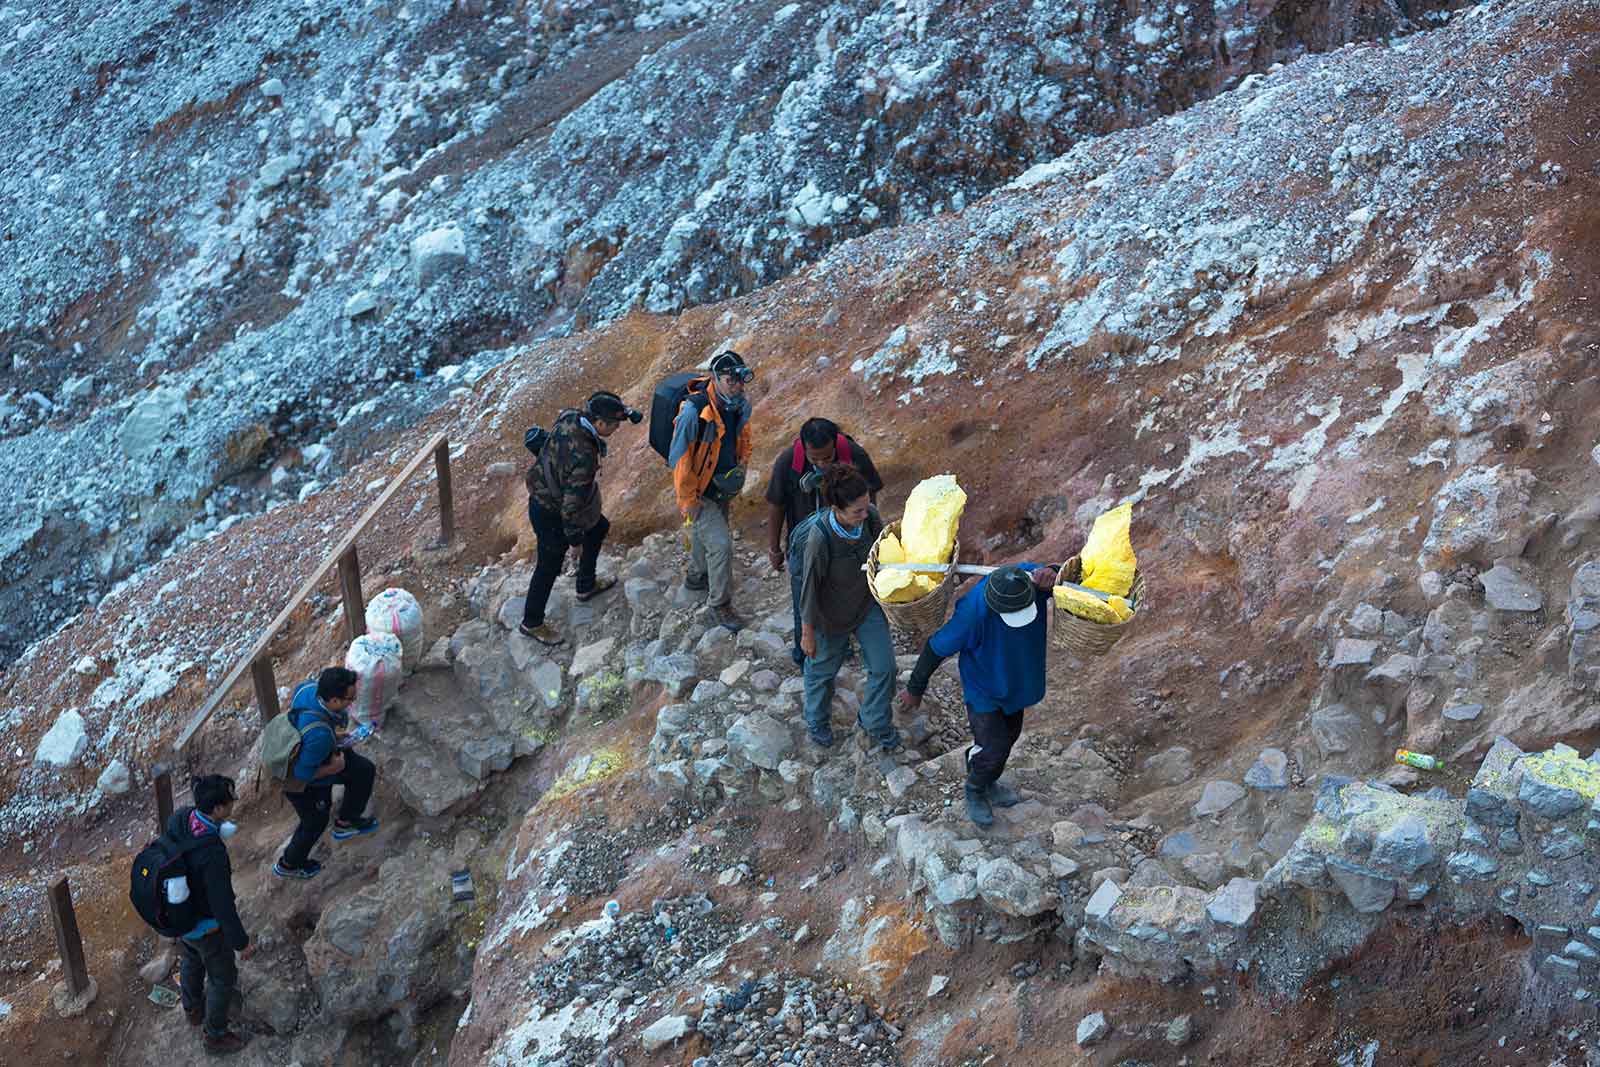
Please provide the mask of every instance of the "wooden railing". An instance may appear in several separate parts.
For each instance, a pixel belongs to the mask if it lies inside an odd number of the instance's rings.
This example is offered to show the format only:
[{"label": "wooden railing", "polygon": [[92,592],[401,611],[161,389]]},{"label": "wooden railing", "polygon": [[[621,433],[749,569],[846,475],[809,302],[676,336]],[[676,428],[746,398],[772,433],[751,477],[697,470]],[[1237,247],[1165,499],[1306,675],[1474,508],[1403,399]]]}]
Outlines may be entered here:
[{"label": "wooden railing", "polygon": [[280,712],[274,671],[267,649],[289,618],[332,569],[337,566],[347,628],[351,640],[365,632],[365,611],[356,541],[383,508],[432,453],[436,464],[442,545],[451,543],[455,535],[448,441],[444,432],[435,435],[406,465],[302,585],[245,654],[234,665],[191,720],[174,745],[180,754],[196,733],[208,721],[248,668],[263,724]]}]

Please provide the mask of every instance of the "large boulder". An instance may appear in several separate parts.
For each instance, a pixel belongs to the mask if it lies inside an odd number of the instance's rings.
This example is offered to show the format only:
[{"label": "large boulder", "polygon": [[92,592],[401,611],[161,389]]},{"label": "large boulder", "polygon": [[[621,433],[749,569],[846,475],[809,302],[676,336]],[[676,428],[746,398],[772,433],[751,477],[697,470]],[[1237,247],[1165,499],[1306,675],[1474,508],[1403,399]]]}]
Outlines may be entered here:
[{"label": "large boulder", "polygon": [[76,710],[70,709],[61,714],[39,742],[35,754],[35,762],[58,768],[65,768],[76,764],[87,749],[89,742],[82,716]]},{"label": "large boulder", "polygon": [[418,840],[403,853],[384,861],[376,878],[352,892],[337,896],[319,919],[316,930],[304,946],[307,969],[319,993],[323,1012],[343,1025],[376,1020],[404,1005],[417,1013],[447,994],[466,973],[446,944],[452,923],[451,869],[455,865],[449,853]]},{"label": "large boulder", "polygon": [[1536,480],[1531,471],[1496,467],[1473,466],[1445,483],[1435,494],[1432,519],[1417,560],[1422,570],[1446,570],[1465,559],[1485,563],[1499,558],[1521,556],[1532,528],[1529,506]]},{"label": "large boulder", "polygon": [[794,748],[794,739],[788,728],[771,717],[761,713],[751,713],[738,718],[728,732],[727,739],[730,750],[762,769],[775,770]]},{"label": "large boulder", "polygon": [[986,904],[1008,915],[1020,917],[1037,915],[1054,909],[1059,901],[1058,895],[1046,886],[1043,880],[1025,870],[1012,859],[1001,857],[982,862],[976,873],[976,889]]},{"label": "large boulder", "polygon": [[414,238],[411,244],[411,262],[414,278],[418,287],[425,288],[436,278],[466,261],[467,253],[464,232],[457,226],[446,226],[429,231]]}]

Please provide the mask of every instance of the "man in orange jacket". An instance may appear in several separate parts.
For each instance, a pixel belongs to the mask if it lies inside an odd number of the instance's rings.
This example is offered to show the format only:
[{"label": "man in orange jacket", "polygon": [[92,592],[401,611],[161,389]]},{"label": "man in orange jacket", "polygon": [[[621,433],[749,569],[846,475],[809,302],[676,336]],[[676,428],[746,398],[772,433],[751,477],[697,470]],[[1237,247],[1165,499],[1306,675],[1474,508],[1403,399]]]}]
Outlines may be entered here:
[{"label": "man in orange jacket", "polygon": [[742,489],[752,445],[749,429],[750,405],[743,392],[755,375],[738,353],[726,350],[712,359],[709,378],[690,382],[689,391],[677,414],[667,462],[673,471],[677,502],[690,530],[690,560],[683,585],[692,592],[704,591],[718,624],[737,632],[744,624],[731,605],[733,552],[729,505]]}]

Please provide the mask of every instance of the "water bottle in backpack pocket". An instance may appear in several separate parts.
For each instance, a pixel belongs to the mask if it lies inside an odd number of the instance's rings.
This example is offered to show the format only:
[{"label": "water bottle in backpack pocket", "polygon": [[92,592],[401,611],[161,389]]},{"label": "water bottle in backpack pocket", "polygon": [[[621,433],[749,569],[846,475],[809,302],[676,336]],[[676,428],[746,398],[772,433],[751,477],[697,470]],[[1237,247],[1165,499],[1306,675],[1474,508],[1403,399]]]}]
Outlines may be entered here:
[{"label": "water bottle in backpack pocket", "polygon": [[130,883],[130,900],[139,916],[162,937],[178,937],[192,929],[198,920],[197,903],[193,898],[188,881],[187,854],[199,846],[218,842],[213,836],[178,840],[168,833],[154,839],[133,858]]}]

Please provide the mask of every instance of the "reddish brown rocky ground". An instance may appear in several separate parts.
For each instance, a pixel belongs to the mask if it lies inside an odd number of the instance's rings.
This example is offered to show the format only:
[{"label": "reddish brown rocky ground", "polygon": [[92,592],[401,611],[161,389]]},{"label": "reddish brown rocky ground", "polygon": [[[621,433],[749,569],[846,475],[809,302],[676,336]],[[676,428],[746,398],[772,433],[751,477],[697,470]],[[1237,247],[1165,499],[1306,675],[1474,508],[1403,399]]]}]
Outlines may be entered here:
[{"label": "reddish brown rocky ground", "polygon": [[[1464,362],[1426,388],[1437,394],[1468,374],[1515,373],[1500,411],[1472,428],[1490,444],[1481,461],[1535,469],[1540,507],[1566,514],[1593,491],[1600,330],[1592,282],[1600,274],[1600,176],[1596,173],[1599,22],[1590,6],[1564,4],[1554,26],[1525,15],[1503,46],[1524,78],[1558,85],[1548,96],[1507,92],[1502,123],[1525,156],[1479,147],[1485,157],[1440,165],[1444,178],[1397,237],[1372,235],[1324,274],[1276,295],[1253,297],[1221,336],[1193,332],[1164,360],[1100,360],[1124,341],[1103,329],[1065,358],[1031,367],[1026,356],[1050,328],[1032,306],[1044,278],[1054,308],[1083,297],[1099,279],[1060,276],[1055,228],[1088,209],[1100,192],[1071,177],[1000,193],[976,208],[841,246],[826,262],[741,300],[673,316],[633,315],[604,330],[530,348],[445,409],[373,448],[373,457],[304,505],[285,506],[183,551],[40,644],[0,681],[0,704],[32,710],[5,739],[30,752],[63,708],[87,704],[110,664],[179,643],[223,653],[123,719],[126,758],[142,773],[168,756],[189,712],[372,495],[362,487],[398,468],[415,442],[448,428],[456,445],[457,547],[434,552],[431,486],[419,479],[359,543],[369,589],[394,574],[427,605],[453,593],[486,562],[531,549],[520,479],[522,430],[604,384],[646,407],[649,384],[727,344],[756,365],[755,455],[764,468],[806,415],[833,414],[873,451],[891,515],[920,476],[952,470],[969,494],[963,553],[972,560],[1059,559],[1078,547],[1081,506],[1136,490],[1143,474],[1193,461],[1142,498],[1133,530],[1150,581],[1150,618],[1118,653],[1070,676],[1059,675],[1032,728],[1043,735],[1097,734],[1127,752],[1130,763],[1181,742],[1210,775],[1236,777],[1265,743],[1295,735],[1317,683],[1319,643],[1306,639],[1325,604],[1384,581],[1412,586],[1430,501],[1455,468],[1407,462],[1439,437],[1466,437],[1416,393],[1349,456],[1317,449],[1277,470],[1262,462],[1303,437],[1333,397],[1343,396],[1343,427],[1375,417],[1404,374],[1395,354],[1469,332],[1498,292],[1529,292],[1491,328],[1464,341]],[[1525,992],[1521,935],[1500,929],[1455,928],[1418,913],[1317,982],[1302,1002],[1280,1002],[1245,988],[1185,1052],[1191,1064],[1327,1064],[1354,1034],[1381,1037],[1381,1063],[1541,1063],[1565,1050],[1536,993]],[[12,1006],[4,1037],[19,1061],[118,1062],[155,1014],[134,971],[151,944],[123,902],[126,858],[152,818],[148,786],[84,810],[0,826],[0,993]],[[953,973],[948,1029],[925,1039],[942,1063],[1086,1063],[1071,1038],[1078,1018],[1098,1007],[1152,1026],[1202,1003],[1194,986],[1096,981],[1082,972],[1047,981],[1059,948],[988,947],[958,954],[907,936],[905,969],[882,997],[911,1031],[944,1023],[922,1002],[929,974]],[[100,997],[82,1023],[62,1024],[43,1005],[47,983],[34,980],[53,954],[38,889],[52,874],[69,872]],[[604,475],[617,541],[636,539],[675,522],[665,473],[639,431],[624,430]],[[842,857],[849,871],[807,902],[814,915],[859,887],[851,856],[831,857],[816,830],[771,809],[754,811],[749,847],[777,869]],[[1266,167],[1201,190],[1235,212],[1271,213],[1287,201],[1342,218],[1350,205],[1315,174],[1276,184]],[[273,646],[280,683],[340,657],[339,614],[331,580],[317,605],[308,604]],[[959,374],[931,374],[908,404],[909,375],[865,378],[848,366],[870,358],[897,324],[961,354]],[[238,765],[255,734],[246,685],[177,762],[184,773]],[[1137,160],[1168,158],[1189,139],[1231,135],[1219,128],[1116,136],[1101,150],[1104,170],[1129,183],[1117,195],[1138,199]],[[291,821],[273,800],[252,800],[238,852],[246,892],[268,892],[262,866]],[[1336,354],[1329,325],[1436,308],[1441,314]],[[98,768],[79,768],[47,782],[8,764],[0,793],[86,796]],[[655,803],[639,779],[557,803],[594,805],[621,826]],[[1306,135],[1371,118],[1357,97],[1316,96]],[[572,745],[643,749],[650,730],[649,707]],[[1177,1062],[1152,1029],[1150,1038],[1115,1040],[1094,1062]],[[697,884],[681,869],[650,869],[621,902],[643,901]],[[1163,811],[1187,802],[1152,789],[1134,773],[1123,783],[1125,809]],[[1595,741],[1562,722],[1534,719],[1522,743]],[[1447,95],[1403,114],[1407,138],[1445,122]],[[1352,544],[1350,517],[1383,499],[1382,539]],[[511,792],[533,798],[565,763],[560,745]],[[1203,435],[1212,414],[1243,418],[1248,447]],[[763,505],[753,494],[737,507],[745,545],[760,544]],[[1460,264],[1420,290],[1411,275],[1424,251]],[[1218,674],[1240,662],[1265,683],[1232,690]],[[1008,968],[1031,951],[1041,974],[1019,983]],[[1537,540],[1528,555],[1553,570],[1562,549]],[[948,311],[986,292],[995,306],[987,314]],[[1278,368],[1257,390],[1240,393],[1254,366]],[[1460,66],[1491,65],[1488,45],[1476,43]],[[317,893],[354,883],[377,856]],[[98,657],[96,673],[72,669],[85,654]],[[1297,501],[1295,477],[1319,464]],[[814,947],[789,963],[815,965]]]}]

